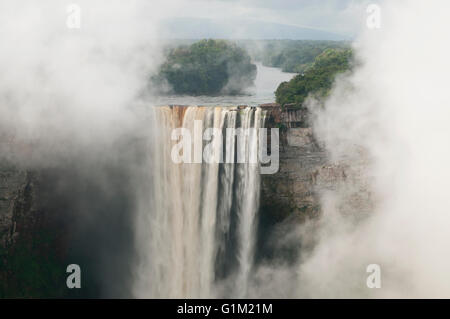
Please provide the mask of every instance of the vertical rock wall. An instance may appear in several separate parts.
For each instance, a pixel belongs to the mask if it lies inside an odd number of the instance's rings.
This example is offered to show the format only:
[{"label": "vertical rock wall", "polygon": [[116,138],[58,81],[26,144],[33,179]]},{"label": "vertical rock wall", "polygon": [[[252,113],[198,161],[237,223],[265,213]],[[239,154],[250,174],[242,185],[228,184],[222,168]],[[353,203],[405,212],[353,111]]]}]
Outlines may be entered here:
[{"label": "vertical rock wall", "polygon": [[25,195],[28,183],[28,177],[26,172],[18,170],[11,166],[1,165],[0,168],[0,247],[9,247],[17,236],[17,223],[14,217],[14,212],[24,206]]},{"label": "vertical rock wall", "polygon": [[312,129],[308,122],[308,113],[306,109],[286,108],[282,110],[280,106],[276,104],[263,106],[270,112],[268,127],[280,128],[280,168],[278,173],[271,175],[262,175],[262,182],[261,207],[263,213],[272,215],[273,220],[281,220],[294,213],[300,217],[313,216],[318,212],[319,208],[318,198],[316,193],[317,171],[327,164],[327,157],[325,152],[317,143],[314,138]]},{"label": "vertical rock wall", "polygon": [[327,191],[334,191],[342,201],[342,208],[364,214],[369,213],[372,208],[372,196],[369,188],[367,172],[368,162],[363,150],[354,149],[351,153],[352,158],[344,159],[338,163],[331,163],[324,147],[316,141],[308,116],[308,111],[303,108],[286,107],[282,108],[276,104],[268,104],[262,106],[269,114],[268,126],[280,128],[280,168],[278,173],[271,175],[262,175],[261,209],[262,213],[272,222],[278,222],[289,216],[295,216],[302,220],[306,218],[317,216],[320,212],[321,196]]}]

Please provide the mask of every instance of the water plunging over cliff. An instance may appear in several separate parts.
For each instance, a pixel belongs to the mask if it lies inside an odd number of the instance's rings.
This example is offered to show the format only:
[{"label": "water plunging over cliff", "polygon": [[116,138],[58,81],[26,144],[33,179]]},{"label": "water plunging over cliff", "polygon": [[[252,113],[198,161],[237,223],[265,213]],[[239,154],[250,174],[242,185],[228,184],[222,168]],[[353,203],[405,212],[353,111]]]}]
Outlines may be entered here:
[{"label": "water plunging over cliff", "polygon": [[[142,178],[149,179],[151,194],[140,194],[137,225],[138,266],[135,284],[135,293],[137,297],[198,298],[221,297],[245,297],[254,260],[254,250],[256,234],[256,218],[259,204],[260,182],[259,166],[255,157],[258,153],[259,137],[253,129],[239,141],[233,133],[237,130],[252,128],[257,129],[264,126],[264,112],[259,108],[201,107],[159,107],[154,109],[153,119],[154,141],[151,145],[149,175]],[[223,156],[223,163],[207,163],[203,162],[175,164],[171,158],[173,129],[183,127],[191,132],[202,131],[193,139],[205,147],[202,134],[207,127],[222,130],[222,137],[212,136],[210,143],[214,156]],[[235,161],[246,156],[244,161]],[[202,123],[202,128],[198,127],[197,123]]]}]

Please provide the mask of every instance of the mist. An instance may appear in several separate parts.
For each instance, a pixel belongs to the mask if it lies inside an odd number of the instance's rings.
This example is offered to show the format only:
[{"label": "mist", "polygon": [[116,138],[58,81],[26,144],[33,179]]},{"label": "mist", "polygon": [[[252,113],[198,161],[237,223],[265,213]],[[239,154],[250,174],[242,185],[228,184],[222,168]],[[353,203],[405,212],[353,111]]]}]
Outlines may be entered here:
[{"label": "mist", "polygon": [[[166,7],[159,5],[149,10],[144,1],[132,1],[125,5],[118,1],[78,1],[81,19],[80,28],[69,29],[67,25],[71,12],[67,12],[68,4],[57,1],[46,1],[37,5],[32,1],[15,2],[11,1],[1,2],[1,35],[4,45],[0,54],[0,65],[2,72],[0,77],[1,91],[1,127],[3,131],[14,132],[16,138],[28,142],[37,140],[54,151],[66,152],[73,151],[72,145],[63,150],[54,147],[61,147],[66,142],[95,149],[94,145],[108,144],[133,125],[134,118],[130,110],[138,98],[139,92],[145,85],[149,73],[158,65],[159,57],[157,36],[158,15],[163,13]],[[144,16],[141,10],[147,11]]]},{"label": "mist", "polygon": [[58,220],[58,230],[63,226],[64,244],[69,246],[64,262],[80,264],[86,279],[83,297],[131,297],[134,273],[133,264],[136,252],[134,228],[136,207],[139,197],[137,190],[150,192],[149,186],[136,178],[151,167],[146,153],[152,148],[154,123],[149,105],[152,97],[146,94],[149,76],[156,71],[162,60],[162,41],[159,36],[159,21],[175,7],[178,1],[133,1],[81,0],[75,3],[80,10],[80,28],[68,28],[68,20],[74,13],[67,2],[51,1],[3,1],[0,5],[0,37],[3,43],[0,55],[0,138],[7,143],[0,143],[0,160],[9,163],[18,169],[28,171],[32,184],[34,175],[39,175],[38,209]]},{"label": "mist", "polygon": [[[363,208],[349,209],[342,204],[349,189],[355,187],[355,181],[350,178],[341,185],[337,191],[322,196],[323,215],[314,230],[305,234],[316,236],[318,243],[310,253],[303,257],[298,268],[299,281],[298,294],[305,297],[408,298],[448,298],[450,294],[450,259],[449,255],[450,235],[447,229],[450,222],[448,189],[450,178],[448,141],[450,137],[450,129],[448,124],[450,100],[447,90],[450,65],[448,57],[450,48],[446,29],[449,4],[444,1],[385,1],[381,6],[382,24],[380,29],[364,30],[354,45],[358,65],[352,74],[341,76],[323,109],[312,100],[309,107],[316,115],[315,131],[318,137],[326,146],[334,162],[345,162],[355,169],[363,165],[366,171],[363,182],[374,204],[369,215],[365,217]],[[366,266],[377,263],[381,268],[382,288],[370,290],[366,285]]]}]

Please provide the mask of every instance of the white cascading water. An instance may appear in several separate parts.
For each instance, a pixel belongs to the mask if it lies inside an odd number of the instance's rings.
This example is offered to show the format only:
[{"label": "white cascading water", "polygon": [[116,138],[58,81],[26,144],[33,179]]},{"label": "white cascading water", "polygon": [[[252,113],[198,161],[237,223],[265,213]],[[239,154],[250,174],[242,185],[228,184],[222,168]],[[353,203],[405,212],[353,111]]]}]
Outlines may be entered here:
[{"label": "white cascading water", "polygon": [[[248,282],[252,264],[255,240],[255,224],[257,209],[259,202],[260,181],[259,176],[259,167],[257,162],[258,148],[258,134],[257,130],[251,130],[245,139],[245,143],[242,143],[237,147],[239,159],[239,154],[248,154],[247,162],[237,165],[237,193],[239,237],[240,241],[238,247],[239,272],[237,278],[236,297],[245,297],[247,293]],[[247,108],[243,112],[241,127],[244,130],[251,128],[259,129],[261,126],[261,109],[255,111]]]},{"label": "white cascading water", "polygon": [[[201,298],[224,297],[246,297],[255,253],[257,214],[259,207],[260,179],[258,160],[259,135],[256,129],[264,126],[264,112],[259,108],[238,109],[229,107],[175,107],[158,107],[153,110],[153,133],[154,138],[148,158],[150,173],[142,177],[152,191],[146,196],[142,193],[138,195],[137,240],[138,258],[134,288],[136,297],[147,298]],[[171,158],[172,146],[177,142],[171,140],[172,130],[180,127],[187,128],[191,132],[193,145],[192,156],[194,163],[174,164]],[[207,163],[196,157],[194,147],[211,144],[210,155],[223,157],[224,163]],[[223,131],[223,139],[214,135],[210,141],[202,141],[204,128],[215,128]],[[241,144],[237,137],[240,133],[244,133]],[[198,119],[202,121],[202,127],[194,124]],[[236,159],[241,159],[241,163],[236,163]]]}]

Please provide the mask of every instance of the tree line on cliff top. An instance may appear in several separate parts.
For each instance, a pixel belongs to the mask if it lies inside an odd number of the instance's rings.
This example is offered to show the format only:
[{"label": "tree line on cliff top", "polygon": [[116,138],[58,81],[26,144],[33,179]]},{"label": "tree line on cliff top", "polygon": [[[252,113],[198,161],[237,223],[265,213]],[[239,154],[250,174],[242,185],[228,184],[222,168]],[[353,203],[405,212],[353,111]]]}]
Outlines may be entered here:
[{"label": "tree line on cliff top", "polygon": [[300,106],[304,103],[308,96],[312,95],[317,98],[322,99],[329,95],[336,76],[341,73],[351,70],[353,63],[353,53],[351,49],[346,49],[328,49],[315,58],[314,63],[302,73],[294,77],[291,81],[281,83],[275,92],[276,98],[276,102],[282,105],[291,104]]},{"label": "tree line on cliff top", "polygon": [[351,69],[353,55],[348,43],[333,41],[298,41],[284,40],[240,41],[233,42],[222,40],[209,40],[176,42],[167,48],[165,61],[160,68],[158,74],[152,78],[152,85],[164,93],[169,93],[191,95],[199,95],[240,94],[245,92],[247,88],[253,86],[257,71],[256,66],[252,61],[258,61],[267,66],[280,67],[285,71],[300,73],[290,81],[281,83],[275,92],[276,102],[282,105],[291,104],[301,106],[309,95],[313,95],[318,98],[326,97],[330,92],[336,75]]},{"label": "tree line on cliff top", "polygon": [[254,51],[251,46],[247,46],[250,52],[255,52],[254,56],[256,60],[261,61],[264,66],[281,68],[283,72],[302,73],[314,63],[315,58],[328,49],[345,49],[349,47],[349,43],[345,41],[329,41],[307,40],[266,40],[262,41],[259,41],[259,44]]}]

